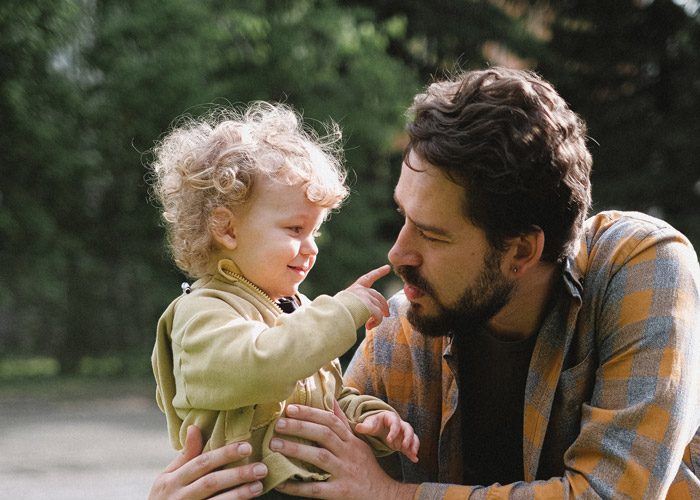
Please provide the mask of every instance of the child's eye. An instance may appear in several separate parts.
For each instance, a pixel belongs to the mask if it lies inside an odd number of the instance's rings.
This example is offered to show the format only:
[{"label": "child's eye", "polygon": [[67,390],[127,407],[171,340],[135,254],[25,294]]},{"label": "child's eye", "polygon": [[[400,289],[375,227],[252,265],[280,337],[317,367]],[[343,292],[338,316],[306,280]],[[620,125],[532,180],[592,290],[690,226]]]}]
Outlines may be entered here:
[{"label": "child's eye", "polygon": [[295,233],[299,234],[302,230],[302,227],[300,226],[291,226],[286,229],[288,229]]},{"label": "child's eye", "polygon": [[313,232],[313,236],[314,238],[318,238],[323,234],[319,231],[315,231]]}]

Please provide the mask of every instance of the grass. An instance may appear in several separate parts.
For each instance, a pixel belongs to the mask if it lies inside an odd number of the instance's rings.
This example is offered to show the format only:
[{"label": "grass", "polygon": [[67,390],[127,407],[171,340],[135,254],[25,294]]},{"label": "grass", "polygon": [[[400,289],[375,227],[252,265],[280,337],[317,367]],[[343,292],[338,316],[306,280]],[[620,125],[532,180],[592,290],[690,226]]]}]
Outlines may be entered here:
[{"label": "grass", "polygon": [[76,375],[68,376],[60,376],[58,362],[52,358],[42,357],[8,358],[0,359],[0,400],[17,400],[60,401],[83,400],[97,398],[118,398],[124,396],[140,396],[155,397],[155,383],[148,364],[141,358],[108,356],[99,358],[82,358]]},{"label": "grass", "polygon": [[[113,355],[87,356],[81,358],[77,366],[76,375],[95,377],[110,377],[119,376],[136,377],[148,377],[152,375],[150,359],[150,353],[122,353]],[[60,365],[57,359],[46,356],[8,356],[0,358],[0,380],[9,379],[54,376],[60,374]]]},{"label": "grass", "polygon": [[0,401],[23,400],[48,401],[71,401],[110,398],[117,399],[123,397],[142,396],[155,399],[155,382],[151,379],[127,379],[75,377],[51,376],[53,377],[38,377],[12,380],[14,381],[0,380]]}]

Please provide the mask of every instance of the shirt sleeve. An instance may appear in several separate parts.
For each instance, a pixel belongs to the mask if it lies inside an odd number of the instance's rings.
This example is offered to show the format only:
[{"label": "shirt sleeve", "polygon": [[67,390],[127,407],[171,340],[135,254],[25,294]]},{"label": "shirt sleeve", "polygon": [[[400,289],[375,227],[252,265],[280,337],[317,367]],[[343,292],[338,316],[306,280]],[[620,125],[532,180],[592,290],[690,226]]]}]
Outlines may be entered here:
[{"label": "shirt sleeve", "polygon": [[623,498],[640,499],[664,497],[680,469],[684,451],[696,432],[700,418],[700,345],[698,341],[700,314],[698,294],[700,278],[697,257],[686,239],[670,227],[639,224],[626,238],[601,241],[596,248],[600,255],[592,257],[586,285],[597,290],[592,308],[597,349],[598,365],[591,403],[583,405],[580,434],[564,457],[568,475],[561,482],[575,495],[594,498]]},{"label": "shirt sleeve", "polygon": [[370,351],[373,345],[374,337],[374,330],[368,330],[365,337],[354,354],[344,376],[346,385],[356,389],[361,393],[377,397],[381,397],[380,392],[375,387],[374,367]]},{"label": "shirt sleeve", "polygon": [[[355,352],[345,376],[346,383],[338,400],[341,407],[347,417],[354,432],[356,424],[361,422],[369,416],[380,411],[390,411],[398,413],[395,409],[377,396],[373,387],[373,380],[371,375],[372,365],[367,351],[372,346],[373,330],[369,330],[360,346]],[[355,434],[371,446],[376,456],[380,457],[391,454],[394,450],[377,437]],[[359,383],[364,390],[358,390]]]},{"label": "shirt sleeve", "polygon": [[385,456],[394,452],[393,448],[386,443],[384,439],[374,436],[358,433],[355,430],[355,426],[359,423],[363,422],[368,416],[383,412],[387,412],[397,413],[393,408],[381,400],[365,394],[360,394],[355,388],[345,387],[337,398],[340,407],[347,417],[350,425],[355,435],[367,443],[372,449],[376,456]]},{"label": "shirt sleeve", "polygon": [[173,351],[179,350],[174,367],[183,386],[177,390],[188,399],[180,404],[198,408],[215,410],[230,409],[261,403],[282,401],[292,394],[298,381],[312,375],[317,370],[352,347],[356,339],[356,328],[368,319],[369,313],[359,299],[348,292],[341,292],[334,297],[322,296],[293,313],[279,316],[271,328],[261,321],[254,321],[240,315],[227,304],[213,297],[203,298],[189,313],[183,334],[178,337],[179,345],[173,335]]}]

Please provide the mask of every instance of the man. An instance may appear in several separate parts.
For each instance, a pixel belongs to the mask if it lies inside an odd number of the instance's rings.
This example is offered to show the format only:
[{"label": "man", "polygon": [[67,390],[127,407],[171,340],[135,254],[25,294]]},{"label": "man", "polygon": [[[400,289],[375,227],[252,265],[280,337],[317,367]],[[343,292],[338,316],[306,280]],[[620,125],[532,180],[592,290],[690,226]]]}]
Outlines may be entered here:
[{"label": "man", "polygon": [[405,283],[404,291],[390,300],[391,317],[369,332],[346,374],[348,384],[387,401],[414,427],[421,443],[418,463],[384,464],[402,483],[385,474],[337,416],[304,407],[290,407],[278,430],[317,441],[319,448],[282,441],[271,443],[281,452],[325,468],[333,477],[325,483],[286,483],[283,493],[329,499],[604,498],[700,498],[700,273],[696,255],[686,238],[665,223],[637,213],[606,212],[584,221],[590,202],[590,156],[585,145],[585,126],[547,82],[528,72],[491,68],[433,84],[415,100],[408,129],[410,140],[394,198],[406,221],[388,258]]}]

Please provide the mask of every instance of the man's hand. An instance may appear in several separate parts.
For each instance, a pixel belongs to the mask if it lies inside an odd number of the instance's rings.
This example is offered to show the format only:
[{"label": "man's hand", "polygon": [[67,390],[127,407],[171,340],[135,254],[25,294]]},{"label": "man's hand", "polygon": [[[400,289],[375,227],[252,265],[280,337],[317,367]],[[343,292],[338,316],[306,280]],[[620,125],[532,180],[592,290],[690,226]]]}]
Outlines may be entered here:
[{"label": "man's hand", "polygon": [[[219,500],[248,500],[259,495],[263,488],[260,480],[267,475],[267,469],[264,464],[258,463],[222,470],[215,470],[227,464],[240,460],[251,453],[251,446],[246,442],[233,443],[221,448],[202,454],[202,441],[201,432],[194,426],[190,426],[187,431],[185,447],[180,453],[156,479],[149,495],[149,500],[202,500],[208,498]],[[235,488],[214,496],[218,492],[229,488]]]},{"label": "man's hand", "polygon": [[275,438],[271,441],[270,448],[290,457],[294,457],[314,465],[330,473],[331,477],[325,482],[300,482],[288,481],[276,488],[286,494],[330,500],[412,500],[418,485],[401,484],[393,480],[381,469],[368,445],[353,435],[347,420],[336,402],[333,413],[305,406],[291,405],[287,408],[288,418],[280,419],[275,427],[278,432],[304,438],[317,443],[318,447],[291,442]]},{"label": "man's hand", "polygon": [[355,430],[359,433],[378,437],[382,439],[393,449],[401,452],[414,463],[418,461],[419,438],[415,435],[414,430],[410,424],[402,420],[396,413],[389,411],[383,411],[369,416],[361,423],[357,424]]}]

